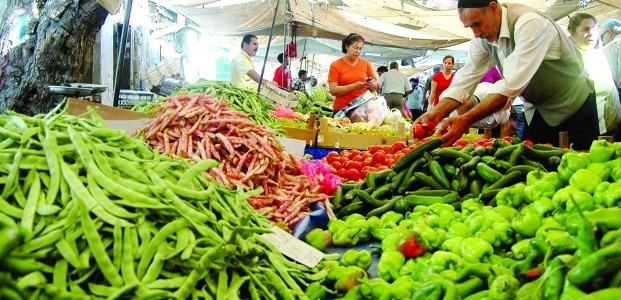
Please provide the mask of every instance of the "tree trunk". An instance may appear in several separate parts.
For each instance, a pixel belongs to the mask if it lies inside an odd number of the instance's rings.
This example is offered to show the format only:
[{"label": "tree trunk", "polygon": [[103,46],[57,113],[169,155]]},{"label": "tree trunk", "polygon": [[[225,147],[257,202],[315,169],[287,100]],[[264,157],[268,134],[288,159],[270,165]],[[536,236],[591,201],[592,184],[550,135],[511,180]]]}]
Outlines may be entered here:
[{"label": "tree trunk", "polygon": [[[94,41],[108,13],[96,0],[3,0],[0,7],[0,113],[6,113],[7,109],[30,115],[49,112],[53,104],[47,86],[81,81],[92,64]],[[22,42],[16,45],[16,27],[21,21],[27,25],[19,36]]]}]

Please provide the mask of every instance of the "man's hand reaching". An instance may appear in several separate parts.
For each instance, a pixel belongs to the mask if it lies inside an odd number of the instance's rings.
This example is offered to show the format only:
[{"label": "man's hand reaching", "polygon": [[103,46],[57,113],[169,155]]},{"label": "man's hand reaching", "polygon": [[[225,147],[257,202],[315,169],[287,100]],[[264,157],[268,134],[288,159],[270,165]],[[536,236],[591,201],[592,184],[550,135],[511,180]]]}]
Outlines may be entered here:
[{"label": "man's hand reaching", "polygon": [[457,140],[461,138],[463,134],[467,131],[471,124],[467,122],[463,116],[459,116],[457,117],[449,118],[440,126],[439,131],[439,137],[442,138],[443,142],[442,146],[445,147],[452,146]]}]

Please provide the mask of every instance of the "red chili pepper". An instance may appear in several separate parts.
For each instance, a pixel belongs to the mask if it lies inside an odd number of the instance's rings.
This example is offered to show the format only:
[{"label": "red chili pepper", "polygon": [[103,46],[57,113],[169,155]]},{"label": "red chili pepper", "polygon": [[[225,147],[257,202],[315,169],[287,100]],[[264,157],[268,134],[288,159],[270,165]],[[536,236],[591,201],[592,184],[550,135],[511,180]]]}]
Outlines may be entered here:
[{"label": "red chili pepper", "polygon": [[528,140],[523,140],[522,143],[530,147],[532,147],[534,143],[532,141]]},{"label": "red chili pepper", "polygon": [[413,258],[418,257],[424,254],[426,250],[426,246],[424,245],[419,245],[416,239],[416,237],[410,237],[399,244],[398,248],[397,246],[397,251],[401,252],[406,258]]},{"label": "red chili pepper", "polygon": [[538,277],[545,272],[545,268],[541,267],[537,267],[529,270],[525,272],[525,275],[530,278]]}]

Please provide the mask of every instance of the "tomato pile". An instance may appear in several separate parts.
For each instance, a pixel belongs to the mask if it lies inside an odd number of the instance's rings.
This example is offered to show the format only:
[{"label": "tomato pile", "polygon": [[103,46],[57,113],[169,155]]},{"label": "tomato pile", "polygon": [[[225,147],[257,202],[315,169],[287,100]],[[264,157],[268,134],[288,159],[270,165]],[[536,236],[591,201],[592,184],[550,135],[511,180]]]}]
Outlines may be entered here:
[{"label": "tomato pile", "polygon": [[367,173],[380,171],[390,168],[393,164],[407,153],[416,148],[418,145],[407,146],[402,142],[395,142],[392,146],[388,145],[380,145],[370,146],[365,150],[343,150],[339,153],[335,151],[329,152],[326,157],[321,158],[321,161],[329,165],[332,173],[338,175],[344,182],[349,181],[355,181],[364,180]]}]

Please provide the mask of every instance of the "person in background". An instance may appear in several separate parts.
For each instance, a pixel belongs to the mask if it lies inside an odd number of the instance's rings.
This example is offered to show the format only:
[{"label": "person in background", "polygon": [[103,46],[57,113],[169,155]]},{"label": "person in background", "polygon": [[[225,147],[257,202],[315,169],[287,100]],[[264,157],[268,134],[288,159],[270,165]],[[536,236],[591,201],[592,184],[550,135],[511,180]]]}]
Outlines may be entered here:
[{"label": "person in background", "polygon": [[601,36],[604,47],[604,53],[608,61],[615,79],[618,92],[621,98],[621,22],[615,19],[611,19],[604,22],[601,27]]},{"label": "person in background", "polygon": [[594,81],[600,134],[613,136],[616,129],[621,119],[621,109],[619,101],[619,96],[610,67],[606,58],[602,51],[598,48],[599,40],[599,33],[596,21],[592,15],[584,13],[576,13],[570,20],[567,28],[572,40],[575,44],[582,55],[584,62],[584,67],[589,74],[589,78]]},{"label": "person in background", "polygon": [[597,112],[593,81],[588,78],[580,52],[557,23],[547,15],[533,8],[515,3],[499,3],[494,0],[459,0],[457,5],[459,17],[464,26],[471,29],[474,35],[470,43],[469,53],[464,66],[458,70],[449,88],[442,94],[440,103],[415,121],[414,126],[420,124],[426,128],[440,122],[462,103],[494,64],[505,78],[494,83],[492,91],[476,106],[465,114],[445,120],[440,129],[444,146],[451,146],[474,123],[509,105],[516,96],[521,95],[525,100],[524,113],[526,121],[522,137],[537,143],[551,143],[558,146],[559,132],[567,130],[570,143],[578,150],[589,149],[592,141],[597,139],[599,132]]},{"label": "person in background", "polygon": [[432,70],[433,74],[429,76],[426,80],[423,93],[423,99],[422,104],[423,102],[423,107],[422,111],[423,113],[427,111],[429,107],[429,101],[430,97],[431,85],[433,77],[434,76],[441,71],[442,71],[442,67],[440,66],[434,66]]},{"label": "person in background", "polygon": [[[472,127],[480,128],[479,133],[482,133],[482,130],[486,128],[492,128],[492,137],[501,138],[506,136],[510,136],[511,128],[511,123],[509,122],[510,116],[510,107],[496,112],[472,124]],[[472,96],[464,101],[458,108],[451,113],[451,116],[456,117],[454,116],[463,115],[480,103],[482,99],[485,99],[492,90],[494,84],[487,82],[480,82],[477,86]]]},{"label": "person in background", "polygon": [[379,66],[376,71],[378,75],[377,74],[378,78],[383,74],[389,71],[387,67],[385,66]]},{"label": "person in background", "polygon": [[416,120],[422,113],[422,108],[423,90],[419,83],[419,77],[410,78],[410,82],[412,89],[411,93],[408,95],[405,103],[411,113],[411,119]]},{"label": "person in background", "polygon": [[299,91],[305,93],[308,97],[308,93],[306,93],[305,85],[307,80],[307,71],[305,70],[302,70],[298,71],[298,78],[294,79],[291,84],[292,90],[297,91]]},{"label": "person in background", "polygon": [[336,112],[346,107],[349,103],[369,90],[376,91],[379,89],[371,63],[367,60],[360,57],[364,44],[364,38],[360,35],[356,33],[351,33],[342,40],[342,52],[346,55],[334,61],[330,66],[328,77],[329,91],[335,98],[333,104],[333,111]]},{"label": "person in background", "polygon": [[306,79],[305,87],[306,91],[309,96],[313,93],[313,90],[317,84],[317,80],[316,78],[311,76],[307,81]]},{"label": "person in background", "polygon": [[[258,91],[258,84],[261,79],[260,74],[255,71],[253,62],[251,58],[256,55],[259,45],[257,37],[254,35],[249,34],[242,37],[241,50],[233,59],[231,63],[230,76],[232,84],[237,87],[254,91]],[[271,82],[263,79],[261,83],[264,86]],[[277,85],[276,81],[271,84]]]},{"label": "person in background", "polygon": [[406,97],[412,92],[412,87],[405,75],[398,71],[398,62],[390,62],[390,70],[380,76],[377,82],[381,89],[389,109],[398,109],[401,113],[402,116],[406,116],[406,112],[404,110],[404,97]]},{"label": "person in background", "polygon": [[454,56],[448,55],[443,58],[443,67],[442,72],[438,72],[433,76],[431,84],[430,97],[430,101],[429,108],[433,108],[438,104],[440,100],[440,96],[450,85],[453,79],[454,75],[453,71],[454,61]]},{"label": "person in background", "polygon": [[[282,64],[275,70],[274,77],[273,77],[275,82],[281,87],[286,89],[290,89],[291,75],[291,74],[288,68],[289,62],[289,58],[285,55],[282,53],[277,56],[278,61]],[[284,80],[283,77],[283,69],[284,71]]]},{"label": "person in background", "polygon": [[494,83],[502,79],[502,76],[496,67],[497,66],[492,66],[492,67],[483,77],[480,81],[481,83],[484,82]]}]

